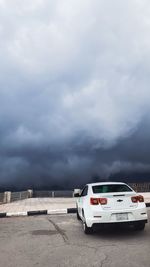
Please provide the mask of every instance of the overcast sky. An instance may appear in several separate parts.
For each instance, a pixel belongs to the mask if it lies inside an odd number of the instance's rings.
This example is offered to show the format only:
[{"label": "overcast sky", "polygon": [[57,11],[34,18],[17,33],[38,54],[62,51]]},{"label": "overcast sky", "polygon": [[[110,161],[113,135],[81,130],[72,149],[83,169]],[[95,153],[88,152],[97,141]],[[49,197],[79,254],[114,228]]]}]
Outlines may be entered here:
[{"label": "overcast sky", "polygon": [[144,180],[146,172],[150,174],[150,41],[150,0],[63,0],[0,0],[0,185],[10,184],[27,185],[50,185],[79,183],[83,180],[89,179],[93,176],[100,176],[107,180],[112,175],[119,172],[128,173],[130,177],[135,173]]}]

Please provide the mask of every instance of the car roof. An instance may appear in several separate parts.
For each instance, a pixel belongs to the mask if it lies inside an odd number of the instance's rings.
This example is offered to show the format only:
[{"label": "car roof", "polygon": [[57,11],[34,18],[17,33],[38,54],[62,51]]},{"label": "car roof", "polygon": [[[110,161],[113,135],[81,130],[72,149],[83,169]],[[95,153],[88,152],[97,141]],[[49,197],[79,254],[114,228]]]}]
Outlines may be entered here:
[{"label": "car roof", "polygon": [[122,182],[98,182],[96,183],[89,183],[86,185],[91,186],[104,185],[117,184],[126,184]]}]

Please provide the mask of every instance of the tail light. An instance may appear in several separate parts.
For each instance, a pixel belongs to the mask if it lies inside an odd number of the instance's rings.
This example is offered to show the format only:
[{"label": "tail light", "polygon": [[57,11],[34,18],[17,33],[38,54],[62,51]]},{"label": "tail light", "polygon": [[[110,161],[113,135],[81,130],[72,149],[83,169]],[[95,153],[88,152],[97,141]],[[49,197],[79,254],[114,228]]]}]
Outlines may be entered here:
[{"label": "tail light", "polygon": [[91,205],[98,205],[99,203],[99,199],[97,198],[90,198],[90,201]]},{"label": "tail light", "polygon": [[107,204],[107,198],[90,198],[90,201],[91,205],[96,205],[100,204],[103,205]]},{"label": "tail light", "polygon": [[107,203],[107,198],[99,198],[99,203],[102,205],[106,205]]},{"label": "tail light", "polygon": [[131,199],[133,203],[137,203],[138,201],[138,196],[134,196],[132,197],[131,198]]},{"label": "tail light", "polygon": [[135,203],[140,202],[144,202],[144,197],[141,195],[137,196],[135,196],[131,197],[132,202]]},{"label": "tail light", "polygon": [[141,195],[138,196],[138,201],[140,202],[144,202],[144,197]]}]

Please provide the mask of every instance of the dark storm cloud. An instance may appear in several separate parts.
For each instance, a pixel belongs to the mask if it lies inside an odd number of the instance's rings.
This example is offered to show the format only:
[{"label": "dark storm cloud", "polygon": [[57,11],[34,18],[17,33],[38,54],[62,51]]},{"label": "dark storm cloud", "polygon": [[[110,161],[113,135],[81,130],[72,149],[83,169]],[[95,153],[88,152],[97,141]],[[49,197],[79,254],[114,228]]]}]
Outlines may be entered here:
[{"label": "dark storm cloud", "polygon": [[150,81],[149,71],[150,67],[150,5],[148,1],[135,0],[122,2],[118,0],[112,1],[95,0],[81,1],[76,0],[54,1],[41,0],[29,1],[6,1],[0,0],[0,149],[0,177],[1,185],[8,184],[22,186],[66,184],[70,186],[91,179],[91,177],[96,176],[108,179],[116,173],[122,173],[132,178],[132,174],[136,173],[140,176],[150,172],[149,151],[149,140],[150,120],[148,115],[150,111],[149,101],[150,97],[149,85]]}]

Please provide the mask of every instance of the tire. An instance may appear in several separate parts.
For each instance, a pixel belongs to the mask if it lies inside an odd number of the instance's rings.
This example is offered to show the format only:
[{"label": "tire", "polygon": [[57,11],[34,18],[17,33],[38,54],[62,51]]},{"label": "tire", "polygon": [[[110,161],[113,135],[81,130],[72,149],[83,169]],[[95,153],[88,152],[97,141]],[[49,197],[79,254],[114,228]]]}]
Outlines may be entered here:
[{"label": "tire", "polygon": [[77,214],[76,212],[77,218],[78,220],[82,220],[81,219],[79,215],[78,210],[77,208]]},{"label": "tire", "polygon": [[145,223],[141,222],[134,224],[134,228],[136,231],[140,231],[144,230],[145,226]]},{"label": "tire", "polygon": [[88,227],[85,221],[83,221],[83,229],[85,234],[92,234],[93,232],[93,228],[92,227]]}]

